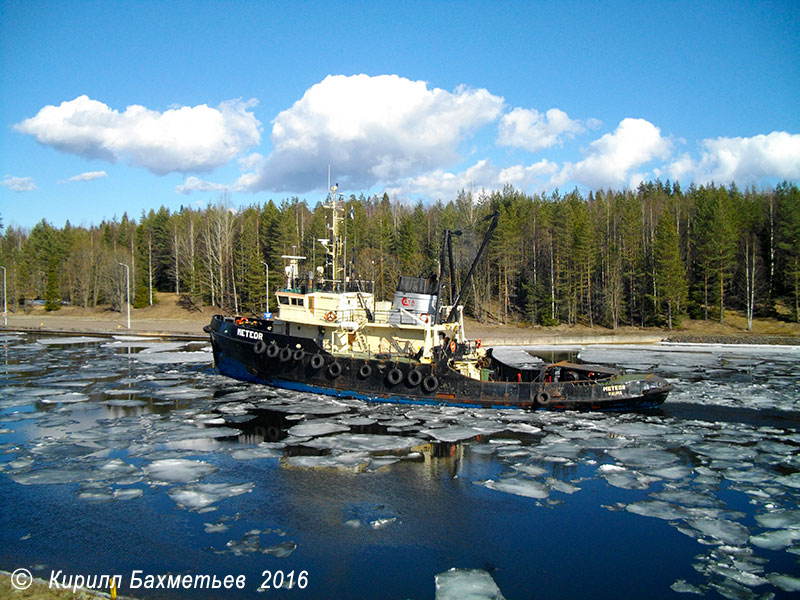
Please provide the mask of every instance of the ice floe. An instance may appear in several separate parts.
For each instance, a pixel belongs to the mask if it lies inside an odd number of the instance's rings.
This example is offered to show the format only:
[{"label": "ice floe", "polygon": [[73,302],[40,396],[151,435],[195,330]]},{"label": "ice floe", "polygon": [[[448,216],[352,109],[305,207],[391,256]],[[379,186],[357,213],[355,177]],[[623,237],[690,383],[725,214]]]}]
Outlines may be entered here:
[{"label": "ice floe", "polygon": [[168,494],[180,508],[198,512],[204,512],[215,509],[211,505],[227,498],[251,492],[253,488],[253,483],[237,484],[214,483],[216,484],[198,484],[170,490]]},{"label": "ice floe", "polygon": [[104,342],[106,338],[86,336],[66,336],[64,337],[40,338],[35,341],[39,344],[49,346],[61,346],[81,344],[88,344]]},{"label": "ice floe", "polygon": [[153,482],[160,483],[187,483],[199,480],[218,470],[217,466],[201,461],[188,460],[175,458],[177,459],[169,459],[157,460],[144,467],[144,471]]},{"label": "ice floe", "polygon": [[349,426],[330,422],[319,421],[321,422],[308,421],[289,428],[288,435],[301,436],[318,437],[340,432],[349,431]]},{"label": "ice floe", "polygon": [[487,571],[473,569],[454,569],[435,575],[435,600],[504,600],[503,594]]},{"label": "ice floe", "polygon": [[289,467],[296,468],[319,469],[333,469],[357,472],[365,470],[370,462],[370,457],[367,453],[353,452],[350,452],[342,454],[334,455],[310,456],[296,456],[286,457],[283,464]]},{"label": "ice floe", "polygon": [[420,438],[375,434],[363,434],[343,433],[335,435],[313,439],[303,444],[313,448],[330,450],[340,452],[403,452],[424,443]]},{"label": "ice floe", "polygon": [[155,353],[146,353],[144,351],[131,355],[137,360],[151,364],[208,364],[213,363],[213,355],[207,351],[185,352],[169,352],[163,351]]},{"label": "ice floe", "polygon": [[782,590],[789,592],[795,592],[800,591],[800,577],[798,577],[782,574],[774,573],[770,573],[767,577],[771,583]]},{"label": "ice floe", "polygon": [[484,431],[471,427],[467,427],[454,425],[445,427],[437,428],[424,429],[419,432],[433,438],[439,441],[452,442],[471,439],[481,435]]},{"label": "ice floe", "polygon": [[488,480],[477,483],[493,490],[531,498],[543,499],[548,497],[550,493],[549,488],[544,483],[519,477],[499,480]]}]

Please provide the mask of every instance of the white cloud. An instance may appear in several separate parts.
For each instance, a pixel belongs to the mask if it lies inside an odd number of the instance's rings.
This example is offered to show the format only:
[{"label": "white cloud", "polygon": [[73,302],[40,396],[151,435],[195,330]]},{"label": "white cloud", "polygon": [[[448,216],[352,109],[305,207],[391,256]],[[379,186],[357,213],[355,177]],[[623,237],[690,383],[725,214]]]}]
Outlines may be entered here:
[{"label": "white cloud", "polygon": [[172,172],[206,172],[229,162],[246,149],[260,142],[260,123],[249,110],[256,103],[233,100],[222,102],[217,109],[202,105],[192,107],[181,107],[160,112],[138,105],[128,106],[123,113],[110,108],[105,104],[83,95],[73,100],[43,107],[36,116],[15,125],[16,131],[34,136],[39,143],[69,153],[92,159],[102,159],[113,163],[121,159],[160,175]]},{"label": "white cloud", "polygon": [[615,187],[622,185],[634,185],[642,179],[648,177],[646,173],[632,171],[657,158],[664,159],[669,157],[672,145],[669,139],[662,137],[660,129],[644,119],[627,118],[622,120],[614,132],[604,135],[590,144],[586,152],[586,158],[576,163],[565,163],[560,173],[551,180],[552,185],[562,185],[567,182],[572,182],[592,188]]},{"label": "white cloud", "polygon": [[394,75],[356,76],[330,76],[309,88],[301,99],[274,119],[271,138],[273,151],[256,171],[243,174],[237,186],[254,191],[263,190],[303,192],[325,187],[327,168],[330,164],[339,181],[350,188],[368,188],[380,182],[392,182],[404,177],[441,168],[458,159],[458,147],[470,133],[499,117],[504,100],[483,89],[457,88],[453,93],[437,88],[429,89],[426,82],[414,81]]},{"label": "white cloud", "polygon": [[9,175],[5,175],[3,179],[0,183],[5,187],[18,192],[34,191],[38,189],[33,179],[29,177],[18,177]]},{"label": "white cloud", "polygon": [[229,186],[202,180],[194,176],[189,176],[182,185],[176,186],[176,192],[182,194],[187,195],[193,192],[198,191],[204,192],[209,191],[226,191],[231,190]]},{"label": "white cloud", "polygon": [[668,172],[671,178],[683,181],[690,180],[703,184],[713,181],[720,184],[735,182],[743,185],[753,183],[763,178],[794,179],[800,178],[800,134],[791,134],[777,131],[766,135],[758,135],[748,138],[743,137],[706,139],[701,142],[702,150],[700,160],[694,161],[686,154],[682,155],[669,165]]},{"label": "white cloud", "polygon": [[510,184],[519,189],[527,190],[536,185],[540,177],[544,176],[553,175],[558,169],[556,164],[546,159],[543,159],[529,166],[515,165],[502,169],[498,175],[498,181],[501,185]]},{"label": "white cloud", "polygon": [[71,182],[86,181],[90,181],[102,178],[108,177],[107,171],[91,171],[89,172],[85,172],[75,176],[69,178],[65,181]]},{"label": "white cloud", "polygon": [[[566,113],[556,108],[550,108],[544,115],[533,109],[516,108],[502,117],[499,127],[498,144],[505,146],[519,147],[534,152],[556,145],[561,144],[564,137],[571,137],[584,131],[585,127],[580,121],[570,119]],[[596,124],[593,119],[591,125]]]},{"label": "white cloud", "polygon": [[558,169],[556,164],[545,159],[529,166],[517,165],[501,169],[488,159],[483,159],[463,171],[454,173],[439,169],[420,175],[399,180],[396,187],[389,187],[386,191],[392,196],[411,195],[420,195],[445,201],[452,200],[463,190],[485,190],[490,191],[502,189],[506,183],[520,189],[527,190],[536,185],[538,177],[553,175]]}]

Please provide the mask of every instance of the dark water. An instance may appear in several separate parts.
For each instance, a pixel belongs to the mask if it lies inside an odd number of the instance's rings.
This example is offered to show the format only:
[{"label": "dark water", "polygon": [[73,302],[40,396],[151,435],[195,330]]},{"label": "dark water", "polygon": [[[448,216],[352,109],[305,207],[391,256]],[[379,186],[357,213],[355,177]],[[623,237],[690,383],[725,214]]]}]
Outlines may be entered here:
[{"label": "dark water", "polygon": [[[556,413],[397,406],[347,402],[238,384],[215,374],[205,344],[8,335],[0,339],[4,366],[0,368],[0,569],[26,568],[44,578],[120,574],[123,594],[157,598],[434,598],[437,575],[460,569],[439,579],[439,597],[464,598],[470,582],[490,580],[506,598],[678,598],[690,594],[729,598],[796,597],[800,582],[800,356],[794,349],[681,347],[586,348],[580,359],[640,369],[656,367],[679,386],[661,410],[632,414]],[[243,577],[245,589],[129,589],[134,570],[144,576],[207,575]],[[267,576],[293,581],[295,587],[257,591]]]}]

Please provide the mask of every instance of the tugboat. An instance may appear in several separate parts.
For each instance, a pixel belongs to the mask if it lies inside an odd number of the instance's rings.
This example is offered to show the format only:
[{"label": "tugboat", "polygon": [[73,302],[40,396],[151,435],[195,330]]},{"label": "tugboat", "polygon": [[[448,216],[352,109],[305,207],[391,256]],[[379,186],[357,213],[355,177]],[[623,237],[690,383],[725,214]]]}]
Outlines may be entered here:
[{"label": "tugboat", "polygon": [[[242,381],[264,384],[280,388],[376,402],[454,405],[481,408],[542,408],[562,410],[621,410],[651,408],[663,403],[672,385],[654,374],[624,374],[609,367],[568,362],[515,364],[504,361],[480,341],[466,339],[462,306],[459,302],[497,224],[499,214],[495,213],[460,290],[456,292],[453,264],[452,237],[459,232],[445,230],[437,277],[401,277],[392,302],[376,300],[368,282],[347,276],[341,260],[343,240],[340,234],[344,199],[332,187],[323,207],[331,211],[330,239],[319,240],[326,250],[327,279],[323,266],[301,276],[302,256],[285,255],[285,286],[277,292],[278,314],[259,317],[215,315],[204,330],[210,334],[215,364],[221,374]],[[442,304],[446,261],[449,257],[450,305]]]}]

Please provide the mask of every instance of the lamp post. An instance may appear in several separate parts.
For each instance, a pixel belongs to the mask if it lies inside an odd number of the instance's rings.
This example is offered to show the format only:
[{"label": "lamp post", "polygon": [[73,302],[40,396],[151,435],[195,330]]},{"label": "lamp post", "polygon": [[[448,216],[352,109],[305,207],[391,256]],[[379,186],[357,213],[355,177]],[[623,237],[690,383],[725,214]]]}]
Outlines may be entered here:
[{"label": "lamp post", "polygon": [[120,262],[119,264],[126,268],[126,293],[127,315],[127,328],[129,331],[131,326],[130,323],[130,280],[129,276],[130,270],[128,265]]},{"label": "lamp post", "polygon": [[6,287],[6,267],[0,267],[3,271],[3,325],[7,327],[7,303],[6,296],[7,298]]},{"label": "lamp post", "polygon": [[269,302],[269,287],[268,282],[269,268],[266,262],[262,260],[261,262],[265,267],[265,313],[269,313],[268,300]]}]

